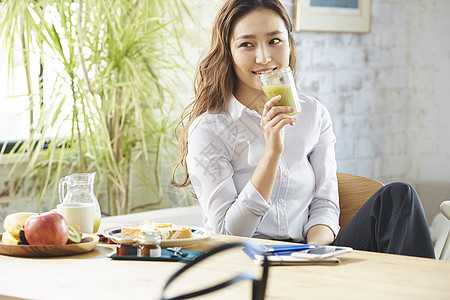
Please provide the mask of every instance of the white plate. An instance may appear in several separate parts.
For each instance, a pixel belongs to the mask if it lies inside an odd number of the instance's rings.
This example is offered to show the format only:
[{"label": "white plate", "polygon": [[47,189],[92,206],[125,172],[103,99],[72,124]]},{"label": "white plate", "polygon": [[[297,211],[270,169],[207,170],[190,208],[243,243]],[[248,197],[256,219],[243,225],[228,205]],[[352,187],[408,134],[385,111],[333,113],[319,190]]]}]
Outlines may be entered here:
[{"label": "white plate", "polygon": [[[168,240],[161,240],[161,247],[165,248],[168,247],[176,247],[174,246],[183,247],[191,247],[201,242],[211,236],[211,232],[201,227],[193,226],[184,226],[191,229],[192,234],[191,238],[178,239]],[[122,226],[117,226],[109,228],[104,230],[103,235],[108,238],[109,238],[115,242],[117,237],[121,237],[121,227],[127,227],[140,226],[138,225],[124,225]]]}]

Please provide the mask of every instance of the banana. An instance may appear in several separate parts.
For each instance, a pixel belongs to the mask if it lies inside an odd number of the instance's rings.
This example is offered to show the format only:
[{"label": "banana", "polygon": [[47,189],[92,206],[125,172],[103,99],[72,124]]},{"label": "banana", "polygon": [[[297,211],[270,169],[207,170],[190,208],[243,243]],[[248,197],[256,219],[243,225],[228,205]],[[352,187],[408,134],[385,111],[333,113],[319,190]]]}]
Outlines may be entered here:
[{"label": "banana", "polygon": [[21,241],[19,237],[15,237],[12,235],[7,231],[2,234],[2,243],[9,245],[18,245],[20,242]]},{"label": "banana", "polygon": [[31,216],[36,214],[38,213],[26,212],[17,212],[19,213],[14,213],[7,216],[4,221],[4,227],[5,231],[9,232],[11,236],[15,237],[19,237],[20,233],[24,228],[24,225],[27,219]]}]

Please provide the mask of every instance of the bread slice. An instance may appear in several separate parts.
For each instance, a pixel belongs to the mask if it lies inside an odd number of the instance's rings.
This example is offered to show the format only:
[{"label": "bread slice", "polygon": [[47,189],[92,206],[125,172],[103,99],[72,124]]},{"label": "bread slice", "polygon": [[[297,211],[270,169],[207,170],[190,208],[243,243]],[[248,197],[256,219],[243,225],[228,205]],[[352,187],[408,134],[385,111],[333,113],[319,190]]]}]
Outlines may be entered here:
[{"label": "bread slice", "polygon": [[121,236],[130,236],[139,237],[140,234],[157,234],[161,236],[161,240],[169,240],[191,238],[192,234],[190,227],[180,226],[170,223],[160,223],[148,220],[142,222],[139,226],[135,227],[122,227],[121,232]]},{"label": "bread slice", "polygon": [[138,238],[140,234],[144,234],[143,233],[139,228],[140,227],[122,227],[121,230],[121,236],[123,237],[128,236],[132,236]]}]

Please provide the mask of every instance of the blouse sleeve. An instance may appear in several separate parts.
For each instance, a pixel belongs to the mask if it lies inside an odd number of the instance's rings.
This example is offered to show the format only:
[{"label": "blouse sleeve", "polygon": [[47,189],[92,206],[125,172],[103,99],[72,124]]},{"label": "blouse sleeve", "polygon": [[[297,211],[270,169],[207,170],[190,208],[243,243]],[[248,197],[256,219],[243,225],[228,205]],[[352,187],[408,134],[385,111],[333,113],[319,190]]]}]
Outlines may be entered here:
[{"label": "blouse sleeve", "polygon": [[204,124],[200,124],[191,130],[188,141],[188,153],[186,162],[191,182],[197,197],[202,207],[205,226],[217,233],[252,237],[263,218],[269,210],[270,206],[259,193],[250,180],[238,194],[233,179],[234,170],[231,161],[232,146],[227,143],[209,127]]},{"label": "blouse sleeve", "polygon": [[333,232],[336,237],[339,231],[339,213],[340,215],[338,190],[336,173],[337,169],[334,146],[336,139],[333,130],[331,119],[327,110],[322,104],[318,103],[321,109],[319,110],[320,114],[319,122],[320,130],[320,135],[318,141],[310,155],[309,160],[313,168],[315,177],[315,192],[309,207],[309,213],[308,220],[304,227],[304,237],[310,228],[315,225],[322,224],[328,226]]}]

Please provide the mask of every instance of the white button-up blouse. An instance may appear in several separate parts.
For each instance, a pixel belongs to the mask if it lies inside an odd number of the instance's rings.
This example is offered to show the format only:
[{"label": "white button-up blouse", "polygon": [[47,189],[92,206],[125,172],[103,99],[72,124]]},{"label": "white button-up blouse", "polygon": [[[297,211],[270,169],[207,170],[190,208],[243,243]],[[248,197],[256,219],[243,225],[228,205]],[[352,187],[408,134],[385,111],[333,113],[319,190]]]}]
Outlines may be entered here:
[{"label": "white button-up blouse", "polygon": [[275,183],[268,204],[250,181],[252,175],[264,151],[265,141],[260,124],[261,116],[255,111],[249,109],[243,105],[233,96],[230,100],[228,111],[214,112],[206,112],[194,121],[189,130],[187,164],[189,174],[194,190],[202,208],[203,223],[206,228],[217,233],[251,237],[277,239],[283,240],[288,239],[302,242],[306,240],[306,234],[311,227],[318,224],[323,224],[331,228],[336,236],[338,232],[339,207],[334,146],[335,138],[329,113],[317,99],[300,94],[302,109],[294,126],[285,125],[285,148],[279,163]]}]

